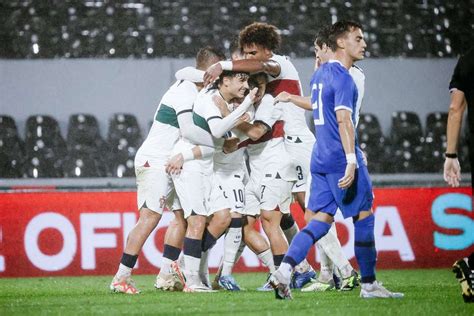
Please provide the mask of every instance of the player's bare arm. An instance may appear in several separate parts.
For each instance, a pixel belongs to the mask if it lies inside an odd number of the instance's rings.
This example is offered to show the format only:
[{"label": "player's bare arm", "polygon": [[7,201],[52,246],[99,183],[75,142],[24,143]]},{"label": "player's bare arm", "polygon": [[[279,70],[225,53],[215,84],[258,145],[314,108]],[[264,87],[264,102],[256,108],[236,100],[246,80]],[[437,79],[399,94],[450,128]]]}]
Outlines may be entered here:
[{"label": "player's bare arm", "polygon": [[344,151],[346,155],[347,161],[348,159],[344,177],[339,180],[338,183],[339,188],[346,189],[350,187],[354,180],[355,171],[356,167],[355,144],[355,132],[353,124],[351,117],[351,112],[343,109],[336,111],[339,132]]},{"label": "player's bare arm", "polygon": [[[446,153],[451,154],[457,154],[457,145],[459,141],[459,135],[460,133],[463,115],[467,105],[464,93],[461,91],[456,89],[451,92],[451,100],[449,109],[447,129],[447,144]],[[457,157],[446,157],[444,165],[444,180],[452,187],[458,187],[461,179],[461,168]]]},{"label": "player's bare arm", "polygon": [[196,160],[208,157],[213,154],[214,150],[213,148],[206,146],[194,146],[191,150],[179,153],[170,158],[165,165],[165,169],[168,174],[178,174],[181,172],[184,162],[191,160]]},{"label": "player's bare arm", "polygon": [[242,122],[236,127],[239,131],[243,132],[246,135],[253,141],[255,141],[261,138],[264,134],[268,132],[269,129],[268,126],[262,123],[258,122],[253,123],[253,124],[246,122]]},{"label": "player's bare arm", "polygon": [[300,96],[288,93],[289,92],[283,91],[275,97],[274,102],[275,105],[279,102],[290,102],[303,109],[310,111],[312,110],[311,102],[311,98],[309,97]]},{"label": "player's bare arm", "polygon": [[252,73],[264,72],[272,76],[279,76],[281,69],[280,65],[276,62],[272,60],[262,61],[254,59],[244,59],[246,60],[225,61],[214,64],[207,69],[204,75],[204,84],[207,85],[215,81],[220,75],[224,70]]}]

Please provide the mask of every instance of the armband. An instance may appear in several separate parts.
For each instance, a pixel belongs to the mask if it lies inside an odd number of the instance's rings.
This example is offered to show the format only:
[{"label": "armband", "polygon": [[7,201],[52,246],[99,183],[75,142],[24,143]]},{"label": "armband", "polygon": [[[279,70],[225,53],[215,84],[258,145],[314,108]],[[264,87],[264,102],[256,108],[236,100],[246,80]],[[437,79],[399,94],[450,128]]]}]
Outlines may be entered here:
[{"label": "armband", "polygon": [[347,164],[356,164],[357,162],[356,156],[355,153],[349,153],[351,154],[346,154],[346,158]]},{"label": "armband", "polygon": [[445,153],[445,157],[448,158],[454,159],[459,157],[458,156],[457,153]]},{"label": "armband", "polygon": [[194,154],[192,150],[193,149],[188,149],[190,150],[186,150],[180,154],[184,155],[183,156],[183,158],[184,162],[189,161],[194,159]]},{"label": "armband", "polygon": [[233,65],[232,61],[220,61],[219,63],[224,71],[232,71],[233,69]]}]

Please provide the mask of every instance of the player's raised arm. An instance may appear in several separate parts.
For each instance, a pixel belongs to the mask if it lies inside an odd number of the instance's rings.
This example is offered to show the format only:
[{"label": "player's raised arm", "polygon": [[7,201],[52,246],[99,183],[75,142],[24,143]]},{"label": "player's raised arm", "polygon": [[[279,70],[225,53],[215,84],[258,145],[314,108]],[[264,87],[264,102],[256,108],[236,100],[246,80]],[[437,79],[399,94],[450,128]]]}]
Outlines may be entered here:
[{"label": "player's raised arm", "polygon": [[270,60],[263,61],[254,59],[244,59],[246,60],[222,61],[214,64],[207,69],[204,75],[204,84],[207,85],[213,82],[221,75],[224,70],[239,72],[253,73],[264,72],[272,76],[278,76],[281,71],[281,67],[276,61]]},{"label": "player's raised arm", "polygon": [[212,118],[208,119],[209,127],[213,136],[217,138],[221,138],[224,134],[235,126],[239,122],[241,117],[249,108],[253,103],[257,89],[252,89],[240,106],[238,107],[225,118]]}]

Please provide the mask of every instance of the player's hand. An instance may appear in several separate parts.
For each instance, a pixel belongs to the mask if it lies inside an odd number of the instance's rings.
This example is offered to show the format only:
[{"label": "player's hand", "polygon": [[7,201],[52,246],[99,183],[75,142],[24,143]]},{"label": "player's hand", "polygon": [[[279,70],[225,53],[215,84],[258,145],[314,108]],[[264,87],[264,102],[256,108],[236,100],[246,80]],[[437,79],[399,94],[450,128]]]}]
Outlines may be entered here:
[{"label": "player's hand", "polygon": [[240,118],[240,120],[246,122],[250,122],[250,120],[251,118],[249,113],[247,112],[243,114]]},{"label": "player's hand", "polygon": [[354,180],[355,176],[355,174],[356,164],[350,163],[349,162],[346,166],[346,168],[345,173],[343,178],[339,179],[338,183],[338,187],[341,189],[346,189],[350,187]]},{"label": "player's hand", "polygon": [[274,105],[278,103],[279,102],[290,102],[290,97],[291,95],[287,92],[284,91],[280,93],[274,98]]},{"label": "player's hand", "polygon": [[223,71],[222,66],[220,63],[216,63],[212,65],[206,70],[206,71],[204,75],[204,86],[206,86],[213,82],[221,75]]},{"label": "player's hand", "polygon": [[218,108],[221,113],[222,117],[226,117],[230,112],[228,108],[227,104],[221,96],[215,95],[212,98],[212,99],[214,103]]},{"label": "player's hand", "polygon": [[446,158],[444,165],[444,180],[452,187],[458,187],[460,183],[461,177],[461,170],[459,162],[457,158]]},{"label": "player's hand", "polygon": [[223,146],[223,152],[226,154],[228,154],[238,150],[238,144],[240,143],[240,139],[236,137],[231,137],[226,139],[225,140]]},{"label": "player's hand", "polygon": [[254,103],[256,99],[256,95],[258,91],[258,88],[255,88],[251,89],[249,93],[246,97],[247,98],[249,98],[252,103]]},{"label": "player's hand", "polygon": [[177,175],[181,173],[182,167],[184,163],[184,159],[183,155],[180,153],[176,155],[172,157],[171,157],[165,165],[165,169],[168,174],[173,175]]}]

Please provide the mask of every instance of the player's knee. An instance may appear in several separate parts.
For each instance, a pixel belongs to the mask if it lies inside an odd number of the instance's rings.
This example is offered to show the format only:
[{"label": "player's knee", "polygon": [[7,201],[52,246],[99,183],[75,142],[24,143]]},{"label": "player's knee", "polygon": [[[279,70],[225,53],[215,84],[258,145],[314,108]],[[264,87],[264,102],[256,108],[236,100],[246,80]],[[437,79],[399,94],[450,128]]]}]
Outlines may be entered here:
[{"label": "player's knee", "polygon": [[229,213],[229,212],[222,211],[214,214],[212,220],[213,224],[223,229],[224,229],[228,228],[231,222],[231,217]]},{"label": "player's knee", "polygon": [[262,210],[261,213],[261,217],[262,225],[277,225],[279,226],[281,221],[282,215],[280,212],[274,211],[270,211]]}]

